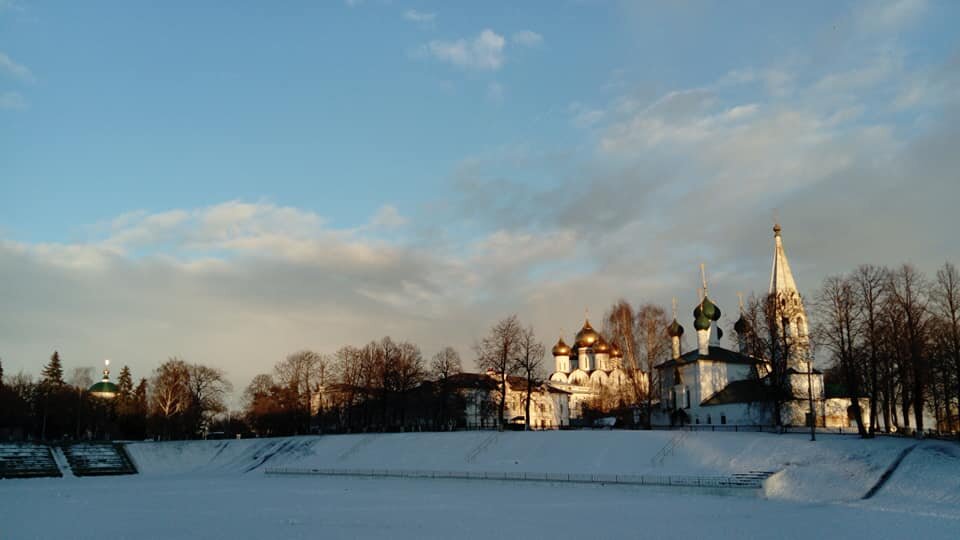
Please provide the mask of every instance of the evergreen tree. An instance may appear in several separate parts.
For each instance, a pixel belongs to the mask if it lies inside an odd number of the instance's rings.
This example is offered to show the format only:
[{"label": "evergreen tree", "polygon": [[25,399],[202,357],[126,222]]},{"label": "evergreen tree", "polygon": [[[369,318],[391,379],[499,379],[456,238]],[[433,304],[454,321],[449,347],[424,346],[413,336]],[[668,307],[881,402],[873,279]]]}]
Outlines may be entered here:
[{"label": "evergreen tree", "polygon": [[118,395],[117,397],[119,402],[124,403],[129,402],[133,397],[133,387],[132,376],[129,367],[125,365],[122,368],[118,377]]},{"label": "evergreen tree", "polygon": [[2,391],[4,383],[3,379],[3,375],[2,358],[0,358],[0,391]]},{"label": "evergreen tree", "polygon": [[64,383],[63,374],[63,370],[59,354],[56,350],[51,357],[49,362],[42,371],[41,384],[49,386],[62,386]]},{"label": "evergreen tree", "polygon": [[146,378],[142,378],[134,391],[134,401],[137,405],[139,410],[146,411],[147,405],[147,390],[148,384]]}]

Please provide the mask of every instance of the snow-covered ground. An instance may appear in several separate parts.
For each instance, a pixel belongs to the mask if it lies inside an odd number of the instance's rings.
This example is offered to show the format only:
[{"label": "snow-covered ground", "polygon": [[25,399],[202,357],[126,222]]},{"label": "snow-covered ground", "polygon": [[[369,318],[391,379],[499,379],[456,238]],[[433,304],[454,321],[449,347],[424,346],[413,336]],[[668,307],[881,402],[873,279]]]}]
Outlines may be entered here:
[{"label": "snow-covered ground", "polygon": [[[129,449],[142,474],[127,477],[0,480],[0,538],[157,538],[472,537],[544,537],[773,538],[847,537],[870,538],[955,538],[960,536],[960,446],[951,442],[923,441],[909,455],[872,500],[860,500],[898,454],[915,442],[896,438],[861,441],[852,437],[822,436],[813,444],[803,436],[744,433],[689,433],[661,464],[650,460],[678,434],[673,432],[574,431],[494,434],[487,432],[330,436],[231,441],[206,441],[130,444]],[[756,470],[778,471],[755,497],[724,497],[666,488],[489,481],[264,475],[264,467],[427,469],[457,471],[715,475]]]}]

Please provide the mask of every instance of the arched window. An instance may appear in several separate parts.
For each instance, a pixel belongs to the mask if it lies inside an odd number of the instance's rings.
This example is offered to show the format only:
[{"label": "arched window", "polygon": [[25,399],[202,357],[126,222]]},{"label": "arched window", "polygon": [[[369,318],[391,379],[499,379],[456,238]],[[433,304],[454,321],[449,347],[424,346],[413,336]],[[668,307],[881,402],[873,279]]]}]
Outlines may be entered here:
[{"label": "arched window", "polygon": [[689,387],[685,387],[684,391],[685,403],[685,408],[690,408],[690,391]]},{"label": "arched window", "polygon": [[803,321],[802,317],[797,317],[795,324],[796,326],[796,332],[798,336],[804,336],[805,334],[804,328]]}]

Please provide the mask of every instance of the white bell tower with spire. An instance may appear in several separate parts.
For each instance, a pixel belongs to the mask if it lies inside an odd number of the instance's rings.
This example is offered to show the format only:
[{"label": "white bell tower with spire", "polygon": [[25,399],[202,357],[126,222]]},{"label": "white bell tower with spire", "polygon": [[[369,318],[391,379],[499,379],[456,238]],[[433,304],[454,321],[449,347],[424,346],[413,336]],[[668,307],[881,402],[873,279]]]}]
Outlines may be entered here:
[{"label": "white bell tower with spire", "polygon": [[776,303],[778,315],[777,319],[778,330],[782,335],[786,335],[789,351],[786,365],[800,372],[807,372],[810,368],[810,341],[808,329],[808,319],[803,305],[802,298],[798,290],[784,250],[781,234],[782,228],[778,222],[773,226],[775,245],[769,292]]}]

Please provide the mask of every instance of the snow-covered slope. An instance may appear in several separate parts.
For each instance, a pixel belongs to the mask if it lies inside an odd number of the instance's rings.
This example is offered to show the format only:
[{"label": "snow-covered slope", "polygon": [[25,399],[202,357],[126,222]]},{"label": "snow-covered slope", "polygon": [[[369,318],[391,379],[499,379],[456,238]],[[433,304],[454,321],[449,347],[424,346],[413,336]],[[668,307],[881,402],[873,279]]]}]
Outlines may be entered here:
[{"label": "snow-covered slope", "polygon": [[[261,473],[265,467],[284,467],[459,471],[706,475],[722,475],[753,471],[773,471],[777,473],[766,481],[765,495],[771,498],[820,502],[855,501],[865,494],[899,453],[915,441],[885,437],[866,441],[852,437],[821,435],[815,443],[807,440],[805,435],[792,434],[643,431],[548,431],[544,432],[474,432],[335,435],[219,441],[196,441],[130,444],[127,449],[144,475]],[[960,450],[955,443],[930,441],[921,443],[872,503],[881,505],[893,493],[916,498],[933,498],[932,503],[957,506],[957,475],[960,470]],[[676,448],[661,460],[652,461],[664,447],[676,442]],[[933,487],[936,495],[925,495]]]}]

